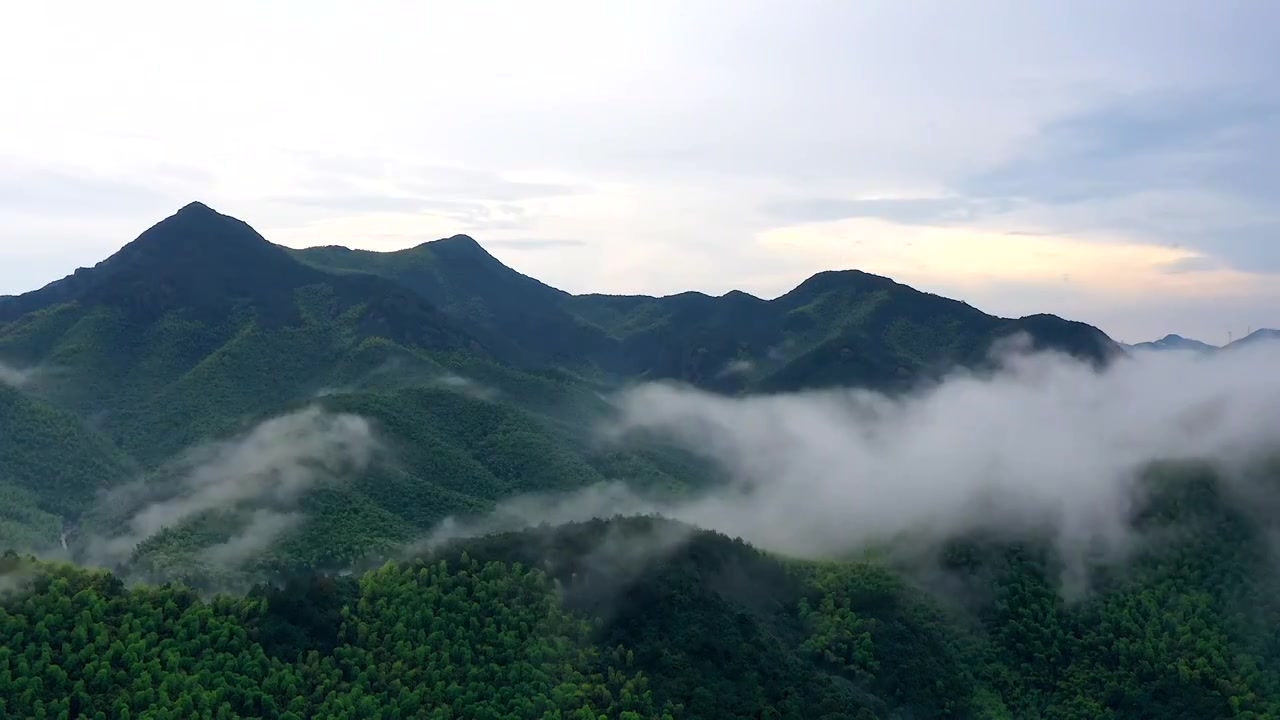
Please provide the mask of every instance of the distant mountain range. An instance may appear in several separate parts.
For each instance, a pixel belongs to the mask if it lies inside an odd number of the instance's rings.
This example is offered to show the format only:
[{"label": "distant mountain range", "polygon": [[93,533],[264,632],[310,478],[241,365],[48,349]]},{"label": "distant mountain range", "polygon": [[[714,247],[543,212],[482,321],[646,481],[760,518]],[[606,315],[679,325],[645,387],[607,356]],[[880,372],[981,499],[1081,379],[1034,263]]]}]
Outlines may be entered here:
[{"label": "distant mountain range", "polygon": [[1175,334],[1170,334],[1158,340],[1123,346],[1126,350],[1145,351],[1188,351],[1206,353],[1248,346],[1260,342],[1280,340],[1280,330],[1263,328],[1252,332],[1246,336],[1223,346],[1215,346],[1196,340],[1182,337]]},{"label": "distant mountain range", "polygon": [[1256,343],[1274,341],[1280,340],[1280,330],[1267,328],[1253,331],[1244,337],[1234,341],[1226,346],[1227,349],[1232,348],[1248,346]]},{"label": "distant mountain range", "polygon": [[1169,334],[1158,340],[1139,343],[1134,345],[1126,345],[1125,349],[1139,351],[1180,351],[1211,352],[1219,348],[1197,340],[1187,338],[1174,334]]}]

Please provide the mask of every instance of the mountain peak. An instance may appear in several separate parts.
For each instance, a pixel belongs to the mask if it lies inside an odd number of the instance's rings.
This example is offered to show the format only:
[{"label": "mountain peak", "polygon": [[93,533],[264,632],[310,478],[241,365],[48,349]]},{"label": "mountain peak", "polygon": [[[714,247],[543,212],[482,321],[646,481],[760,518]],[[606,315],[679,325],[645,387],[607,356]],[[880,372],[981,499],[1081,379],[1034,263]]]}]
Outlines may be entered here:
[{"label": "mountain peak", "polygon": [[478,256],[491,257],[481,244],[471,236],[466,234],[457,234],[452,236],[438,240],[429,244],[436,249],[449,252],[473,254]]},{"label": "mountain peak", "polygon": [[811,276],[783,296],[792,298],[807,297],[835,290],[846,289],[855,289],[861,291],[886,288],[897,284],[890,279],[858,270],[848,269],[821,271]]},{"label": "mountain peak", "polygon": [[[272,244],[245,222],[218,212],[201,202],[192,202],[155,224],[94,269],[94,300],[151,312],[162,312],[165,308],[183,306],[219,313],[229,304],[248,297],[260,298],[277,295],[276,287],[301,284],[301,276],[309,270],[295,261],[281,248]],[[270,302],[288,312],[287,302]]]},{"label": "mountain peak", "polygon": [[1227,346],[1229,348],[1237,348],[1251,345],[1259,342],[1276,341],[1280,341],[1280,330],[1269,328],[1263,328],[1253,331],[1245,337],[1236,340]]},{"label": "mountain peak", "polygon": [[207,214],[220,215],[207,205],[199,201],[192,201],[178,210],[174,215],[203,213]]},{"label": "mountain peak", "polygon": [[1177,334],[1171,333],[1157,340],[1139,343],[1128,347],[1132,349],[1139,350],[1177,350],[1186,351],[1209,352],[1217,348],[1195,339],[1187,338]]},{"label": "mountain peak", "polygon": [[220,213],[200,201],[193,201],[178,209],[175,213],[153,225],[139,236],[131,245],[161,238],[188,246],[211,242],[222,244],[238,242],[269,247],[269,242],[246,223],[234,217]]},{"label": "mountain peak", "polygon": [[467,259],[474,262],[499,263],[477,240],[466,234],[456,234],[452,236],[427,243],[423,247],[428,248],[431,252],[456,259]]},{"label": "mountain peak", "polygon": [[170,307],[187,306],[221,312],[227,303],[270,292],[273,286],[288,283],[312,272],[241,220],[219,213],[198,200],[182,207],[172,215],[156,223],[107,259],[37,290],[6,302],[0,319],[73,300],[126,307],[135,312],[161,312]]}]

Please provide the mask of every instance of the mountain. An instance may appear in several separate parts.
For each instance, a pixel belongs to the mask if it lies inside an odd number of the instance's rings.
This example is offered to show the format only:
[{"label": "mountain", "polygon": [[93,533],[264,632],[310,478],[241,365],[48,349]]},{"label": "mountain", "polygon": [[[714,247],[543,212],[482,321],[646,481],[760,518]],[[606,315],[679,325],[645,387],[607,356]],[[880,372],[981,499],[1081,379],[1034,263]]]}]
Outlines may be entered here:
[{"label": "mountain", "polygon": [[1038,348],[1053,348],[1100,362],[1120,349],[1098,329],[1045,314],[1013,320],[992,317],[964,303],[925,293],[882,277],[857,271],[821,272],[780,298],[765,300],[737,291],[717,298],[694,292],[665,297],[592,295],[573,296],[508,269],[467,236],[457,236],[398,252],[382,253],[330,247],[295,250],[295,256],[318,268],[376,275],[394,281],[424,297],[495,345],[505,337],[504,349],[531,365],[552,363],[612,381],[623,379],[673,379],[719,390],[786,390],[822,385],[850,384],[886,387],[910,383],[961,364],[979,364],[997,339],[1025,331]]},{"label": "mountain", "polygon": [[1280,341],[1280,330],[1263,328],[1252,332],[1248,335],[1225,346],[1225,349],[1236,349],[1251,346],[1258,343]]},{"label": "mountain", "polygon": [[1217,350],[1217,347],[1197,340],[1185,338],[1175,334],[1169,334],[1158,340],[1139,343],[1128,347],[1128,349],[1143,351],[1165,351],[1174,350],[1178,351],[1211,352]]},{"label": "mountain", "polygon": [[163,458],[200,439],[225,434],[266,407],[288,403],[384,363],[401,348],[440,353],[463,351],[485,358],[483,345],[425,300],[395,284],[372,276],[333,276],[297,262],[284,250],[270,243],[245,224],[194,202],[151,228],[108,259],[39,290],[0,301],[0,357],[13,364],[57,367],[57,377],[32,389],[84,417],[94,416],[125,451],[150,462]]},{"label": "mountain", "polygon": [[294,256],[313,267],[355,275],[373,275],[390,279],[424,298],[471,329],[494,347],[502,347],[510,357],[520,358],[528,364],[569,366],[581,364],[584,358],[609,358],[616,348],[605,331],[581,320],[561,306],[569,295],[515,271],[499,262],[469,236],[459,235],[396,252],[381,253],[328,246],[294,251]]}]

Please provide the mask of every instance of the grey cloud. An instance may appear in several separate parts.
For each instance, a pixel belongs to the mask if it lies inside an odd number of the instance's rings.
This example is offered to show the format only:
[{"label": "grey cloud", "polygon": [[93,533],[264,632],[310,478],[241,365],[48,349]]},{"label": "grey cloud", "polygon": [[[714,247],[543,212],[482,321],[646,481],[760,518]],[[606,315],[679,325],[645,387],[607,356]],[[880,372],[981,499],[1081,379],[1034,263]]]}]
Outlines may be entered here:
[{"label": "grey cloud", "polygon": [[1280,218],[1276,221],[1245,228],[1231,228],[1206,230],[1203,234],[1188,235],[1188,243],[1207,251],[1234,267],[1245,270],[1280,274]]},{"label": "grey cloud", "polygon": [[265,421],[235,440],[209,444],[192,450],[165,471],[176,479],[172,483],[140,482],[113,491],[101,501],[109,514],[124,515],[122,533],[92,539],[87,547],[95,562],[118,562],[128,558],[139,543],[185,521],[211,511],[271,510],[274,516],[255,516],[238,536],[211,552],[225,560],[256,546],[266,537],[285,528],[285,521],[304,494],[318,483],[343,478],[362,471],[371,461],[377,446],[370,424],[359,416],[327,413],[315,407]]},{"label": "grey cloud", "polygon": [[775,216],[794,221],[818,221],[871,216],[899,223],[998,227],[1039,232],[1082,233],[1086,235],[1127,234],[1147,242],[1183,244],[1245,271],[1280,272],[1280,135],[1280,92],[1269,90],[1260,94],[1204,91],[1132,94],[1047,123],[1003,160],[981,171],[948,179],[949,196],[876,200],[845,200],[827,197],[803,198],[769,208]]},{"label": "grey cloud", "polygon": [[959,182],[957,188],[968,197],[1015,199],[1025,207],[1042,208],[1037,217],[1049,227],[1062,230],[1125,231],[1151,242],[1178,242],[1218,258],[1237,269],[1280,273],[1280,204],[1280,97],[1245,98],[1220,92],[1132,97],[1049,125],[1008,162]]},{"label": "grey cloud", "polygon": [[1007,162],[959,182],[962,193],[979,197],[1028,198],[1047,203],[1069,203],[1159,189],[1210,188],[1227,194],[1271,201],[1280,189],[1280,128],[1280,98],[1258,98],[1208,92],[1132,96],[1047,124]]}]

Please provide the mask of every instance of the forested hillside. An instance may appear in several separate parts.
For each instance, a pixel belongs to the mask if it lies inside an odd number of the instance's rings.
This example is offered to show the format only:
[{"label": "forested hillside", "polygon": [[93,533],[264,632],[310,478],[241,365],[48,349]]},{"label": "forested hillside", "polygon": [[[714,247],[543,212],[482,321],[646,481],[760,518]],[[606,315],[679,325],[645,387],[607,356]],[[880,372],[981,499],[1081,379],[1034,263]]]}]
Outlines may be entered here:
[{"label": "forested hillside", "polygon": [[59,543],[64,527],[64,519],[77,516],[93,506],[96,492],[125,480],[135,469],[129,460],[110,443],[70,413],[55,408],[0,383],[0,428],[4,429],[0,443],[0,545],[7,547],[47,547]]}]

